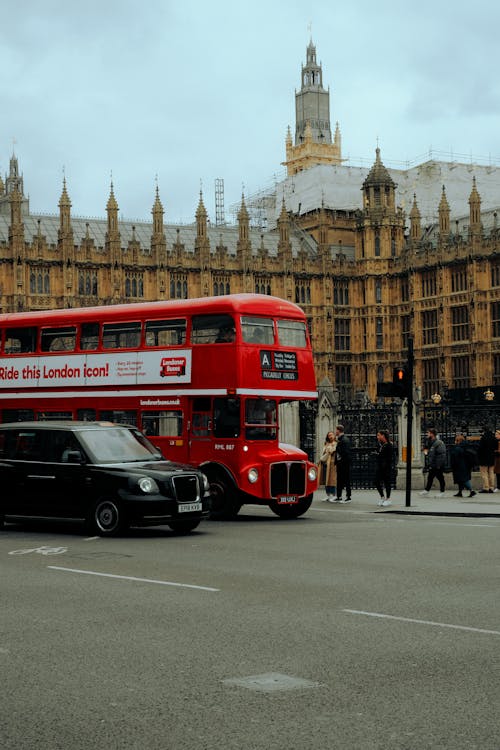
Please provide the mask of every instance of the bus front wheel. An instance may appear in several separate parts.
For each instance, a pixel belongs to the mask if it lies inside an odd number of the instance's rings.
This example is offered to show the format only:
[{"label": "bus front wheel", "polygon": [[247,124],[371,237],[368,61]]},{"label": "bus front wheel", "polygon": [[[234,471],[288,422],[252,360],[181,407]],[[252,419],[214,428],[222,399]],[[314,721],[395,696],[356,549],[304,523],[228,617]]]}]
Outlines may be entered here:
[{"label": "bus front wheel", "polygon": [[312,494],[305,497],[298,501],[298,503],[292,505],[278,504],[277,501],[271,501],[269,506],[272,511],[282,519],[294,519],[304,514],[310,508],[313,498]]},{"label": "bus front wheel", "polygon": [[210,516],[211,520],[229,520],[236,517],[241,507],[241,502],[238,501],[237,491],[235,487],[231,485],[230,481],[218,473],[212,476],[208,476],[210,486],[211,500],[211,511]]}]

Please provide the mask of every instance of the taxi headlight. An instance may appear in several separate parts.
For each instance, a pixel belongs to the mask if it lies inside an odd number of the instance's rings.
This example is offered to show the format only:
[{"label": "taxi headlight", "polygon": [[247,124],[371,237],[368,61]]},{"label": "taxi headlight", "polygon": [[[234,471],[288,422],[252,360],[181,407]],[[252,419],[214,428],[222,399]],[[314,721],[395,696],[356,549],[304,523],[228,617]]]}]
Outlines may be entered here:
[{"label": "taxi headlight", "polygon": [[311,466],[308,471],[308,479],[311,481],[315,481],[317,478],[318,474],[317,469],[315,466]]},{"label": "taxi headlight", "polygon": [[255,468],[253,468],[248,471],[248,478],[249,482],[253,484],[253,483],[257,482],[259,475],[259,471]]},{"label": "taxi headlight", "polygon": [[204,474],[202,475],[203,479],[203,489],[205,493],[209,492],[210,490],[210,485],[207,476]]},{"label": "taxi headlight", "polygon": [[159,492],[159,487],[155,480],[149,477],[142,477],[137,482],[138,486],[143,493],[148,494],[154,494]]}]

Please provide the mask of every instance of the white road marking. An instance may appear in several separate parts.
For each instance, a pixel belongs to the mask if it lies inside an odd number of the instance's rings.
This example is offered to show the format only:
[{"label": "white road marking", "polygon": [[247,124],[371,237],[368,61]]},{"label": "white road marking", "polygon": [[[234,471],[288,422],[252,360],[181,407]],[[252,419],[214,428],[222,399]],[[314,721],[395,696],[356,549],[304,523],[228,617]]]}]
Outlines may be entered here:
[{"label": "white road marking", "polygon": [[63,554],[67,551],[68,547],[57,547],[41,546],[37,548],[18,549],[10,551],[8,554],[11,555],[22,555],[34,553],[38,553],[46,556],[50,555]]},{"label": "white road marking", "polygon": [[94,536],[94,537],[85,538],[84,541],[92,541],[99,540],[103,537],[98,536]]},{"label": "white road marking", "polygon": [[149,583],[177,587],[216,592],[220,591],[220,589],[196,585],[186,584],[176,582],[164,581],[154,579],[150,579],[112,574],[85,570],[54,566],[47,566],[49,569],[80,574],[124,580],[145,583]]},{"label": "white road marking", "polygon": [[350,609],[344,609],[341,611],[349,613],[378,618],[395,620],[405,622],[434,626],[438,627],[454,629],[486,634],[500,635],[500,631],[477,628],[452,624],[402,617],[385,614],[381,613],[362,611]]},{"label": "white road marking", "polygon": [[466,527],[471,527],[492,528],[498,528],[498,525],[494,524],[475,523],[443,522],[439,522],[433,521],[435,522],[431,522],[431,525],[437,525],[441,526],[444,525]]}]

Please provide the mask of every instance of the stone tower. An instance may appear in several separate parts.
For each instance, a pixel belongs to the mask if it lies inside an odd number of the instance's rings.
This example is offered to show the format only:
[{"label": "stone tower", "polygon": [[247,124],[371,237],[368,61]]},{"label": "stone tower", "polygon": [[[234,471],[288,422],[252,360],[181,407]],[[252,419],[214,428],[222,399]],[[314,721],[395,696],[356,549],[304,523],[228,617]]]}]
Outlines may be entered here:
[{"label": "stone tower", "polygon": [[322,66],[317,63],[315,46],[311,39],[306,51],[306,66],[302,65],[300,90],[295,92],[295,110],[296,114],[295,139],[293,144],[290,128],[288,131],[286,141],[286,160],[284,164],[287,168],[289,174],[294,174],[317,164],[338,164],[342,163],[341,154],[341,139],[339,127],[337,122],[333,143],[330,122],[330,90],[323,87]]}]

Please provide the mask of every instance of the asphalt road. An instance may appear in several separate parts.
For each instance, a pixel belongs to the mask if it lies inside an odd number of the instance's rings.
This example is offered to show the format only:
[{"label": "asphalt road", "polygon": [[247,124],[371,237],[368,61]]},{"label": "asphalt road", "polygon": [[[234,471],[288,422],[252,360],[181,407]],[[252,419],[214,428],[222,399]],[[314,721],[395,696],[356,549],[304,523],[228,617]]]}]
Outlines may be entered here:
[{"label": "asphalt road", "polygon": [[138,530],[118,539],[89,538],[78,528],[10,526],[0,534],[0,664],[1,684],[0,747],[4,750],[126,750],[227,750],[409,749],[498,750],[500,746],[500,520],[396,516],[316,503],[304,518],[283,522],[264,509],[246,508],[234,523],[205,523],[189,537],[177,537],[165,529]]}]

